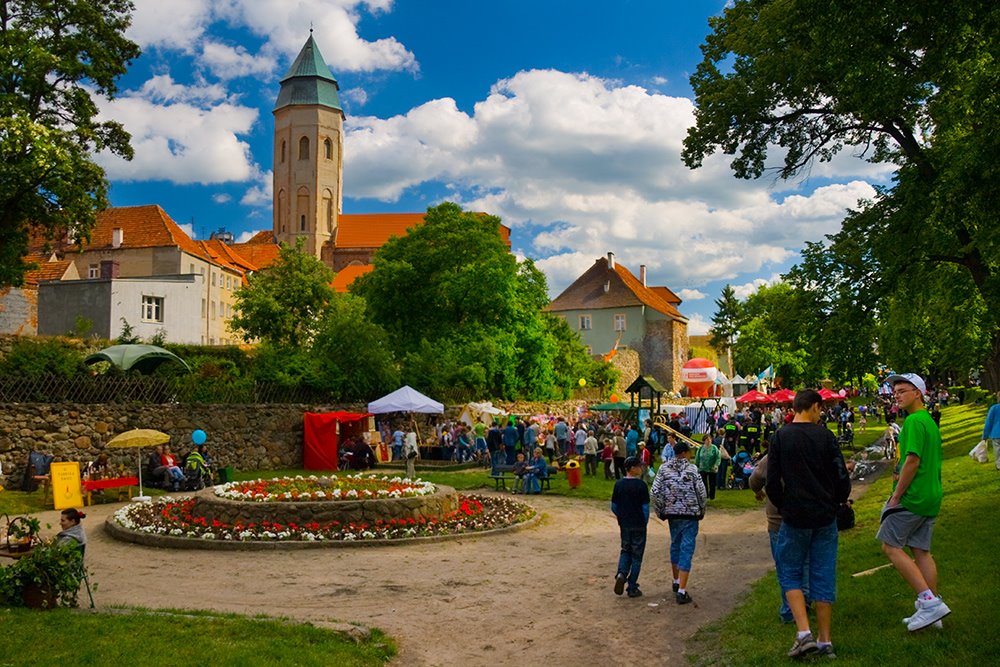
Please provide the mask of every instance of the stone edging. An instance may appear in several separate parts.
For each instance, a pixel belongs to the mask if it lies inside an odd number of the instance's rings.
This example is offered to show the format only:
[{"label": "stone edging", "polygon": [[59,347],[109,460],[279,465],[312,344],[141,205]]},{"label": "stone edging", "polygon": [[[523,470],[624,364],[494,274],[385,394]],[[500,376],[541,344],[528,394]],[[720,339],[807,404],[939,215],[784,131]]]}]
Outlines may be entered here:
[{"label": "stone edging", "polygon": [[382,540],[270,541],[247,541],[213,540],[162,535],[129,530],[116,523],[112,514],[105,520],[104,529],[113,538],[143,546],[178,549],[230,551],[278,551],[323,548],[342,548],[396,546],[431,543],[453,539],[493,535],[511,532],[534,526],[541,520],[541,513],[531,505],[535,512],[534,516],[522,522],[495,529],[462,533]]}]

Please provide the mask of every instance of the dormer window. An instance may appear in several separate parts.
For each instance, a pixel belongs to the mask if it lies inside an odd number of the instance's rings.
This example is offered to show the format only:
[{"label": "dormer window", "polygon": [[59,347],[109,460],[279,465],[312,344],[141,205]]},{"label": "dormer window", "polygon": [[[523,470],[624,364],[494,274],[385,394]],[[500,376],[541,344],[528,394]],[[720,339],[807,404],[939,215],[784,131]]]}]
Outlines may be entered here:
[{"label": "dormer window", "polygon": [[298,160],[308,160],[310,150],[308,137],[304,136],[300,138],[299,145],[299,151]]}]

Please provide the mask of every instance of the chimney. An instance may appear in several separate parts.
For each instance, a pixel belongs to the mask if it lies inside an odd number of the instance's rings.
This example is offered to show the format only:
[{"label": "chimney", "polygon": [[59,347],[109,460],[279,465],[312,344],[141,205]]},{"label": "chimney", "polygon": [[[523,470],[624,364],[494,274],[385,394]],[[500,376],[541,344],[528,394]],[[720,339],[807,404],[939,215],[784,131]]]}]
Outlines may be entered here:
[{"label": "chimney", "polygon": [[608,267],[611,271],[615,269],[615,260],[613,252],[607,252],[607,259]]},{"label": "chimney", "polygon": [[114,260],[102,260],[100,263],[100,279],[117,279],[119,276],[119,262]]},{"label": "chimney", "polygon": [[640,265],[639,278],[641,283],[643,287],[647,287],[646,266],[645,264]]},{"label": "chimney", "polygon": [[112,229],[112,248],[120,248],[123,243],[123,228],[117,227]]}]

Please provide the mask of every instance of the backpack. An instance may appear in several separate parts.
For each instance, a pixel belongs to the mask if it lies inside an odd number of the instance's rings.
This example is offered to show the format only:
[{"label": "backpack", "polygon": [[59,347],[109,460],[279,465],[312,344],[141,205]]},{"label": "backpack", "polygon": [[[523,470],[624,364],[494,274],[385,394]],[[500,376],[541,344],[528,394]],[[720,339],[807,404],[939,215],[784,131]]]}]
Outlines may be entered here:
[{"label": "backpack", "polygon": [[838,509],[836,517],[838,531],[843,531],[855,527],[855,512],[852,506],[854,501],[849,499],[846,503],[842,503]]}]

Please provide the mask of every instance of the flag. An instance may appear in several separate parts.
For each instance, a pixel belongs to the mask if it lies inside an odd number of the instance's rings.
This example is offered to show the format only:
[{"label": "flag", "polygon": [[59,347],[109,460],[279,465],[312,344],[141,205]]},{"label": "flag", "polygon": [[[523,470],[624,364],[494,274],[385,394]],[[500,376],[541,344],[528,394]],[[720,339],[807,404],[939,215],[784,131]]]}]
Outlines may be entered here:
[{"label": "flag", "polygon": [[769,379],[773,376],[773,365],[769,365],[767,368],[758,375],[758,380]]}]

